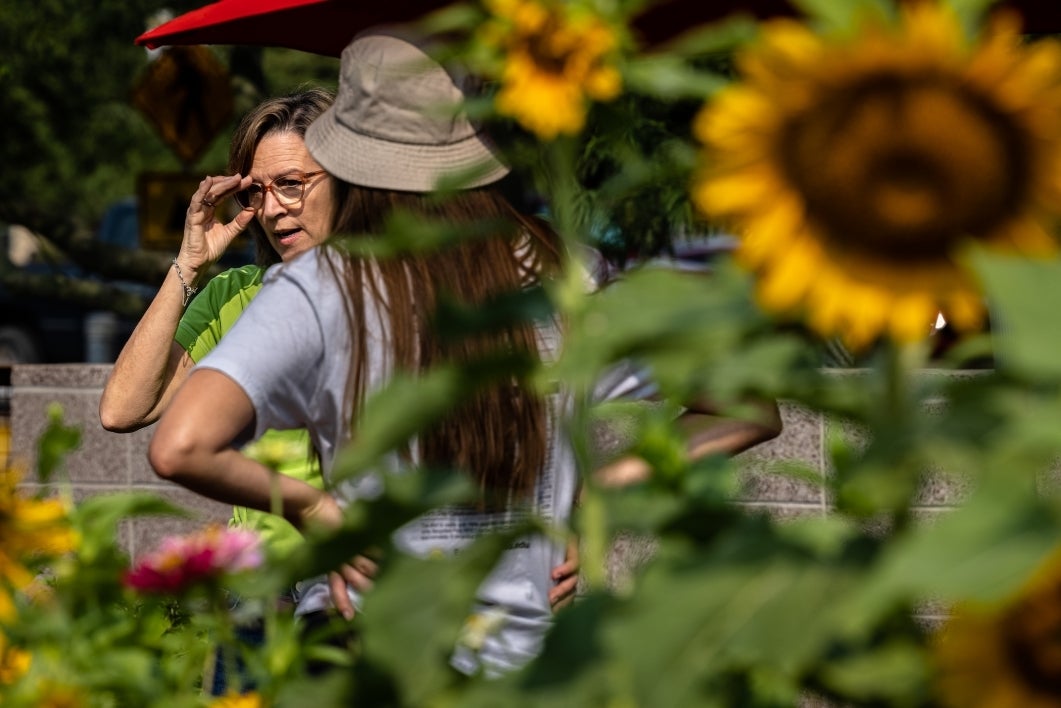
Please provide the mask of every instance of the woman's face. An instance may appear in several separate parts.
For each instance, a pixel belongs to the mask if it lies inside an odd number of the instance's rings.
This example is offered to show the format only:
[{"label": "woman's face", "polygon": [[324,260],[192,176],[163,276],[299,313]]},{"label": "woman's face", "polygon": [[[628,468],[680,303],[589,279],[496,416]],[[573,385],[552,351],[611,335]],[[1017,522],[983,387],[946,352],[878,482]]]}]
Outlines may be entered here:
[{"label": "woman's face", "polygon": [[265,190],[262,203],[256,212],[256,217],[270,243],[283,261],[288,261],[297,255],[325,241],[331,234],[334,205],[333,181],[313,158],[306,148],[302,137],[292,132],[270,133],[258,143],[249,173],[253,181],[260,185],[271,186],[276,179],[288,177],[299,177],[301,173],[320,173],[306,179],[302,199],[291,202],[278,199],[275,190]]}]

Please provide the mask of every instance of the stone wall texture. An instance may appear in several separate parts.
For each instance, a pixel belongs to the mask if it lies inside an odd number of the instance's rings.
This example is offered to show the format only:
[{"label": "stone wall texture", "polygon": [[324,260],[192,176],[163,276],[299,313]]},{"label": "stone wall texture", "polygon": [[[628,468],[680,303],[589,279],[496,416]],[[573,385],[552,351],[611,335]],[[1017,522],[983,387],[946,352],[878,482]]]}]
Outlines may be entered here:
[{"label": "stone wall texture", "polygon": [[[129,521],[122,530],[124,546],[134,555],[153,548],[162,536],[193,529],[209,521],[229,519],[231,508],[198,496],[156,477],[148,464],[146,454],[153,426],[130,434],[109,433],[99,425],[98,402],[111,364],[73,364],[69,365],[15,365],[11,371],[10,447],[12,456],[35,470],[37,438],[47,424],[49,405],[61,404],[66,424],[81,427],[82,446],[67,458],[65,472],[57,479],[68,479],[75,498],[133,490],[146,491],[163,497],[188,511],[190,518],[146,518]],[[760,510],[780,518],[827,514],[831,505],[824,486],[808,480],[830,475],[823,445],[829,434],[858,435],[854,432],[801,406],[781,402],[784,430],[779,437],[740,455],[744,479],[737,503],[751,510]],[[959,500],[962,492],[949,477],[937,474],[926,474],[917,514],[928,519]],[[614,583],[619,581],[653,553],[652,539],[624,537],[616,539],[608,572]],[[23,485],[34,487],[38,484],[28,475]],[[795,467],[801,471],[797,476],[789,472]]]}]

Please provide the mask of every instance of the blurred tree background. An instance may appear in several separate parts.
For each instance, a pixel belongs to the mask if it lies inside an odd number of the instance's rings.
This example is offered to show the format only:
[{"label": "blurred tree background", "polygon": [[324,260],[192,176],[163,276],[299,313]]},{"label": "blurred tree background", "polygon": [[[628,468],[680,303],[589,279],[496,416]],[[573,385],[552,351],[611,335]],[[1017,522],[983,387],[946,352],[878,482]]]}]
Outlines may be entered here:
[{"label": "blurred tree background", "polygon": [[[8,119],[0,138],[0,157],[5,168],[6,188],[0,194],[0,239],[7,241],[8,226],[23,226],[32,239],[38,262],[30,271],[0,257],[0,306],[72,303],[83,311],[115,312],[131,325],[145,309],[176,248],[131,248],[102,239],[100,227],[112,206],[133,203],[139,175],[149,172],[183,173],[195,178],[224,171],[230,135],[240,117],[263,98],[310,84],[336,87],[339,59],[285,49],[242,46],[214,46],[207,48],[228,69],[233,99],[232,117],[194,164],[183,164],[131,99],[154,55],[133,41],[149,27],[205,4],[207,0],[99,0],[89,8],[74,0],[8,0],[0,6],[0,108]],[[675,243],[711,230],[697,221],[688,199],[688,184],[697,159],[688,129],[703,96],[704,84],[668,78],[669,102],[634,92],[610,104],[595,105],[587,128],[577,139],[577,165],[571,165],[581,186],[575,218],[581,232],[616,265],[671,252]],[[496,138],[510,150],[517,172],[538,160],[538,144],[510,123],[490,127]],[[716,76],[728,74],[728,45],[699,58]],[[658,89],[664,68],[642,70],[642,80]],[[0,362],[5,358],[4,321],[0,321]],[[530,195],[548,186],[528,184]]]},{"label": "blurred tree background", "polygon": [[5,129],[0,134],[0,158],[4,167],[6,188],[0,194],[0,228],[21,224],[37,237],[38,252],[49,262],[70,266],[50,274],[20,272],[4,258],[0,260],[0,286],[18,297],[63,296],[135,318],[147,304],[143,294],[113,287],[111,281],[122,280],[154,285],[161,280],[173,254],[125,248],[100,242],[95,236],[108,206],[135,194],[137,176],[144,171],[186,171],[197,176],[224,170],[229,137],[240,116],[262,98],[310,82],[335,87],[339,60],[289,50],[242,47],[211,47],[222,63],[229,67],[235,104],[230,125],[219,133],[196,164],[183,165],[131,101],[131,92],[151,61],[151,55],[132,41],[161,18],[166,10],[174,16],[203,5],[203,0],[99,0],[89,6],[74,0],[6,0],[0,7],[0,108],[7,117]]}]

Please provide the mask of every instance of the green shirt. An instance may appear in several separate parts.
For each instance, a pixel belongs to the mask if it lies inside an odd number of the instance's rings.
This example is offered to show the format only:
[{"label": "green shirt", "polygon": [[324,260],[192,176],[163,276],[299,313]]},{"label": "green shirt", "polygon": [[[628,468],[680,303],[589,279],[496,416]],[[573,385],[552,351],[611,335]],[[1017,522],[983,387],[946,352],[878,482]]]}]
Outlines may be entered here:
[{"label": "green shirt", "polygon": [[[213,278],[192,301],[178,324],[175,339],[188,353],[194,362],[198,362],[215,347],[260,289],[263,270],[254,264],[228,270]],[[244,452],[281,473],[321,487],[322,479],[305,430],[276,431],[270,429],[258,440],[244,448]],[[274,558],[286,555],[303,540],[298,531],[281,516],[242,507],[234,507],[231,524],[258,531],[269,555]]]}]

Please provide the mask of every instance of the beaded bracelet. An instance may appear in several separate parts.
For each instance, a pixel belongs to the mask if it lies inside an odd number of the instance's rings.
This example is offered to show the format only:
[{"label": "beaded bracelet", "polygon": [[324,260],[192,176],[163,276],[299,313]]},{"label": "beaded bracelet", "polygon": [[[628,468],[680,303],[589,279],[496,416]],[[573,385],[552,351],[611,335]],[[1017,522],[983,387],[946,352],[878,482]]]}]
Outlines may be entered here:
[{"label": "beaded bracelet", "polygon": [[189,286],[184,278],[179,264],[175,256],[172,260],[173,265],[176,270],[179,280],[184,292],[184,296],[182,304],[183,308],[187,306],[191,298],[198,292],[198,288]]}]

